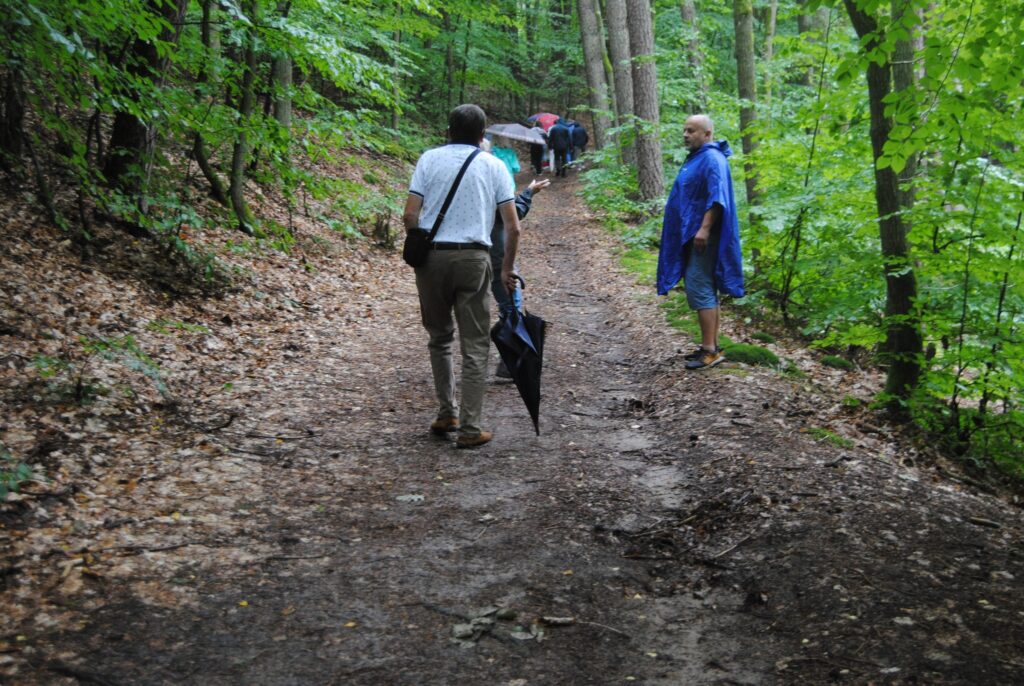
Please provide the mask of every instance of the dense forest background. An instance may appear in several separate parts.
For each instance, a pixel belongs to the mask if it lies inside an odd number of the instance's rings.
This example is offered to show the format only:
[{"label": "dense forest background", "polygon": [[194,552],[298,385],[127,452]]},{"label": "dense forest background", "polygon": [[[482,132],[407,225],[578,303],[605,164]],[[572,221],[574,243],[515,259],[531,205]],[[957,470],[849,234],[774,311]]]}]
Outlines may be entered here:
[{"label": "dense forest background", "polygon": [[[0,162],[8,188],[20,188],[87,256],[98,224],[118,226],[133,240],[149,240],[177,265],[179,277],[212,292],[231,281],[230,271],[188,236],[201,229],[235,232],[237,250],[290,250],[295,240],[293,214],[310,214],[310,199],[329,202],[314,218],[352,240],[392,241],[404,183],[385,167],[364,169],[360,180],[323,173],[324,165],[343,165],[352,148],[410,160],[442,140],[446,113],[455,103],[478,102],[494,121],[518,121],[541,109],[577,118],[592,130],[585,175],[587,199],[648,265],[658,245],[663,198],[684,157],[681,128],[688,114],[705,111],[731,145],[749,280],[743,315],[774,320],[839,365],[882,368],[888,379],[876,407],[894,421],[913,423],[952,454],[1021,475],[1024,296],[1020,245],[1024,190],[1020,139],[1024,70],[1024,2],[899,0],[792,1],[502,0],[487,2],[264,0],[4,0],[0,54]],[[260,216],[252,199],[265,192],[287,199],[288,216]],[[57,374],[60,360],[36,359],[39,374]],[[4,484],[18,480],[15,459],[5,455]],[[93,342],[91,355],[109,350],[110,342]]]}]

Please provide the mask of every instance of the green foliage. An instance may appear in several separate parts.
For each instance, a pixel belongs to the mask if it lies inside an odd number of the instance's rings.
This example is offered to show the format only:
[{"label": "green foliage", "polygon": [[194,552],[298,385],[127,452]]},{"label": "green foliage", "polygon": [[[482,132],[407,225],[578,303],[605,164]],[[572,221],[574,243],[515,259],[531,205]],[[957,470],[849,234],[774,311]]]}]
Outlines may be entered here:
[{"label": "green foliage", "polygon": [[764,343],[772,344],[776,343],[775,337],[770,334],[766,332],[754,332],[750,337],[754,339],[760,341]]},{"label": "green foliage", "polygon": [[843,357],[832,355],[826,355],[821,359],[821,363],[826,366],[847,371],[854,369],[853,363]]},{"label": "green foliage", "polygon": [[861,400],[855,396],[849,395],[845,395],[841,401],[841,406],[852,409],[859,408],[863,404]]},{"label": "green foliage", "polygon": [[177,320],[173,320],[162,317],[160,317],[148,323],[146,328],[151,331],[163,334],[168,334],[176,332],[209,334],[210,330],[205,325],[193,324]]},{"label": "green foliage", "polygon": [[853,441],[843,437],[839,436],[832,432],[826,429],[818,427],[809,427],[805,431],[819,441],[827,442],[839,447],[848,449],[854,446]]},{"label": "green foliage", "polygon": [[659,305],[666,315],[667,321],[671,327],[691,336],[696,342],[700,342],[700,329],[695,315],[688,305],[685,295],[678,291],[672,291],[661,301]]},{"label": "green foliage", "polygon": [[728,361],[738,362],[750,365],[778,368],[780,362],[779,358],[771,351],[760,346],[736,343],[732,344],[725,344],[724,339],[722,346]]},{"label": "green foliage", "polygon": [[17,492],[22,483],[31,479],[33,475],[31,468],[26,464],[17,460],[4,445],[0,443],[0,503],[5,500],[9,492]]},{"label": "green foliage", "polygon": [[89,376],[92,366],[100,359],[115,362],[149,379],[164,398],[169,396],[169,392],[158,364],[143,351],[132,335],[113,339],[83,337],[79,339],[79,351],[74,360],[70,353],[60,357],[41,355],[34,356],[32,364],[40,378],[46,381],[48,389],[59,399],[70,399],[77,403],[87,403],[99,396],[108,394],[109,390]]}]

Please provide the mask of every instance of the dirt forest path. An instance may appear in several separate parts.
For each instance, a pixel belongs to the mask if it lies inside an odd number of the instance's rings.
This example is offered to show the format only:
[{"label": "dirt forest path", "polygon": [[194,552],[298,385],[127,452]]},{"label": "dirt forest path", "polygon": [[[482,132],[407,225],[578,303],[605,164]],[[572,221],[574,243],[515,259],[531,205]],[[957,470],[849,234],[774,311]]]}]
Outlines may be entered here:
[{"label": "dirt forest path", "polygon": [[[477,451],[460,451],[426,432],[435,410],[412,278],[396,256],[385,258],[390,293],[352,287],[333,301],[309,304],[305,325],[277,330],[279,355],[252,364],[259,370],[235,388],[248,409],[226,429],[182,430],[180,449],[161,474],[141,478],[134,493],[175,500],[152,521],[135,524],[145,545],[119,547],[121,566],[79,581],[94,588],[92,601],[50,609],[51,629],[33,637],[34,655],[14,683],[119,684],[533,684],[1019,683],[1024,675],[1020,580],[1023,576],[1020,511],[914,464],[913,448],[868,432],[845,448],[815,440],[806,427],[843,415],[833,391],[768,371],[727,364],[703,374],[687,374],[678,353],[690,343],[668,329],[651,293],[616,268],[614,243],[582,207],[572,176],[539,196],[526,224],[519,265],[528,282],[526,307],[549,320],[539,438],[535,435],[513,385],[491,385],[484,417],[496,440]],[[78,577],[67,571],[54,586]]]}]

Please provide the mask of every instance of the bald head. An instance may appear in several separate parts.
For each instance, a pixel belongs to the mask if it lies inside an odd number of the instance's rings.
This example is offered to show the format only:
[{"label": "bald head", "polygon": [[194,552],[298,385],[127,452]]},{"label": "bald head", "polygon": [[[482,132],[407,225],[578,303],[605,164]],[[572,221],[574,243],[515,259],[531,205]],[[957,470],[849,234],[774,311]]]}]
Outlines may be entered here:
[{"label": "bald head", "polygon": [[713,125],[712,121],[708,116],[701,114],[690,116],[686,121],[684,127],[684,146],[691,151],[695,151],[713,139]]}]

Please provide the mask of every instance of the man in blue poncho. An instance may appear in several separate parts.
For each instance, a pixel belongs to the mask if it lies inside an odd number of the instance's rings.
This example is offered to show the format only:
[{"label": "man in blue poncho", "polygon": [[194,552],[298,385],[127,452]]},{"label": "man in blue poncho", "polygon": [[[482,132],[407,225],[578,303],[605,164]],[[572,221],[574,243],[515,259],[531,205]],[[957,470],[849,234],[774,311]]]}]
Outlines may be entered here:
[{"label": "man in blue poncho", "polygon": [[684,144],[689,153],[676,179],[665,208],[657,276],[657,293],[665,296],[682,278],[689,306],[697,312],[701,333],[701,346],[685,356],[687,369],[703,369],[713,367],[724,360],[724,354],[718,346],[720,315],[719,292],[740,298],[745,294],[737,215],[728,158],[732,152],[725,140],[713,141],[713,124],[706,115],[695,115],[686,120],[684,131]]}]

